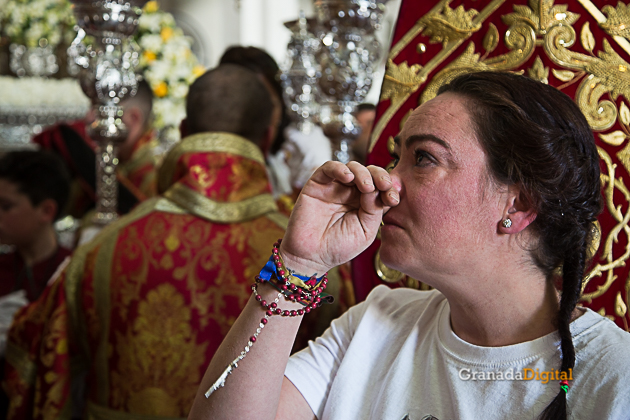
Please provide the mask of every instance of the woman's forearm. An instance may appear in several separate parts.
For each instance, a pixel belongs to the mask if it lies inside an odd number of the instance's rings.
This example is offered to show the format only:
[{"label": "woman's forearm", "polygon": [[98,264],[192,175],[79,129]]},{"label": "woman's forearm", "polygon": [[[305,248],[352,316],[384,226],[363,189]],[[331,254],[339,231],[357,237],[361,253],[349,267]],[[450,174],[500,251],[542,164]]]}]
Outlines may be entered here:
[{"label": "woman's forearm", "polygon": [[[205,374],[189,415],[189,419],[195,420],[208,419],[216,420],[223,419],[274,419],[279,404],[284,373],[293,343],[301,322],[302,316],[291,317],[271,316],[246,356],[226,379],[225,386],[215,391],[207,399],[204,394],[215,382],[234,359],[242,352],[264,317],[266,310],[252,296],[215,354]],[[264,300],[271,302],[278,296],[278,292],[267,284],[258,285],[258,291]],[[288,302],[281,296],[278,306],[284,309],[295,310],[302,308],[300,304]]]}]

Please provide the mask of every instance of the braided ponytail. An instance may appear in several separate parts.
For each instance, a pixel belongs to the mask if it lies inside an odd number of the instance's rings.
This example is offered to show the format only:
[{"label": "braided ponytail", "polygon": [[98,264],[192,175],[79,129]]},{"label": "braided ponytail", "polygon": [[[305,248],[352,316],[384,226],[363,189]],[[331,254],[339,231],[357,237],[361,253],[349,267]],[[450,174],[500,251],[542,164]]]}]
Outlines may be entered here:
[{"label": "braided ponytail", "polygon": [[[560,307],[557,320],[557,326],[561,341],[560,347],[562,356],[562,361],[560,371],[569,376],[569,369],[573,369],[575,365],[575,351],[570,330],[570,325],[573,311],[575,308],[580,295],[585,264],[586,256],[586,243],[584,242],[577,250],[569,254],[565,260],[563,267],[562,293],[560,303]],[[560,389],[558,394],[547,407],[540,416],[540,420],[563,420],[567,418],[567,393],[564,389]]]}]

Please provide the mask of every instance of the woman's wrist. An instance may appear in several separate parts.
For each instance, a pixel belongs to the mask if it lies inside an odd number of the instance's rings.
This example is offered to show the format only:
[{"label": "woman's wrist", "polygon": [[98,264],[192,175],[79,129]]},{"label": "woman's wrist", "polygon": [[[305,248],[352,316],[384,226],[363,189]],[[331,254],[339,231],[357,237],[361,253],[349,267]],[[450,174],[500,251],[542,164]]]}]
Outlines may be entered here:
[{"label": "woman's wrist", "polygon": [[327,273],[330,267],[318,264],[309,259],[296,256],[285,250],[281,244],[279,249],[279,253],[286,267],[296,274],[303,276],[312,277],[310,276],[320,277],[324,274]]}]

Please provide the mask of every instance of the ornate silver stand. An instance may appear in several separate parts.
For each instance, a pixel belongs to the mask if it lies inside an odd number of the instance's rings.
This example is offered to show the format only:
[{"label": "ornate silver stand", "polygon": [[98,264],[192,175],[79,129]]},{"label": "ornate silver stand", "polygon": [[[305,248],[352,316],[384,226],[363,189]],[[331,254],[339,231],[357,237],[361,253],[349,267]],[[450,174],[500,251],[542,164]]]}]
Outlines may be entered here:
[{"label": "ornate silver stand", "polygon": [[[79,77],[83,91],[91,100],[96,119],[88,128],[88,133],[99,145],[96,153],[97,167],[96,187],[97,201],[95,223],[103,225],[109,223],[117,218],[117,193],[116,168],[118,164],[117,145],[127,138],[127,129],[122,121],[123,109],[120,104],[124,98],[135,95],[138,86],[134,69],[138,61],[138,48],[130,41],[130,37],[136,30],[142,7],[148,0],[103,0],[99,1],[81,0],[71,0],[74,5],[74,12],[79,28],[77,36],[67,52],[80,68]],[[86,46],[84,40],[86,34],[94,38],[94,42]]]},{"label": "ornate silver stand", "polygon": [[323,45],[318,57],[322,70],[322,76],[319,80],[319,86],[323,95],[328,97],[331,109],[330,116],[321,121],[325,132],[333,144],[334,156],[336,160],[346,163],[352,159],[350,146],[361,131],[354,116],[356,106],[364,100],[372,84],[373,67],[379,58],[379,44],[375,36],[375,30],[379,28],[387,0],[314,0],[319,28],[319,36]]},{"label": "ornate silver stand", "polygon": [[318,97],[318,80],[321,75],[321,69],[315,58],[321,48],[321,41],[313,33],[314,20],[307,20],[302,11],[298,20],[284,23],[286,27],[291,30],[292,35],[287,48],[288,57],[290,64],[288,68],[281,76],[285,99],[294,115],[297,122],[298,129],[305,133],[310,133],[314,124],[314,119],[319,110]]}]

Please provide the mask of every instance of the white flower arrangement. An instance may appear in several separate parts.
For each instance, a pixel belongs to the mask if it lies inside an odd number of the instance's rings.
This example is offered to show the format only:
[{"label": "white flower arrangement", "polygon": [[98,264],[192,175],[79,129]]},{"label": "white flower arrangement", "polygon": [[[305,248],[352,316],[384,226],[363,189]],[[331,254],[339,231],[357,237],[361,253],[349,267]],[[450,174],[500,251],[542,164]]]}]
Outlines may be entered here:
[{"label": "white flower arrangement", "polygon": [[181,121],[185,116],[185,100],[189,86],[197,77],[205,72],[204,67],[200,65],[191,50],[192,39],[184,36],[182,31],[178,28],[172,15],[160,10],[156,1],[149,1],[144,7],[139,22],[138,30],[134,37],[141,49],[141,54],[139,68],[154,92],[155,98],[154,103],[155,127],[162,130],[162,135],[168,142],[176,142],[179,138],[178,128]]},{"label": "white flower arrangement", "polygon": [[54,48],[63,42],[69,44],[76,35],[73,29],[75,20],[71,8],[70,2],[66,0],[11,0],[5,2],[0,9],[0,20],[2,24],[2,31],[15,43],[24,45],[30,48],[49,45]]},{"label": "white flower arrangement", "polygon": [[82,91],[78,82],[73,79],[62,79],[58,80],[33,77],[18,79],[12,77],[0,76],[0,108],[10,109],[47,107],[74,108],[83,109],[86,113],[91,103]]},{"label": "white flower arrangement", "polygon": [[[185,115],[185,98],[188,92],[188,87],[197,77],[205,72],[204,67],[200,65],[191,50],[192,40],[184,35],[171,14],[160,10],[157,1],[150,1],[145,4],[134,39],[141,49],[140,63],[136,71],[142,74],[151,87],[155,95],[154,108],[155,119],[154,126],[162,131],[162,135],[168,142],[173,143],[179,140],[178,126]],[[1,30],[15,43],[32,47],[48,45],[55,47],[61,43],[69,45],[77,33],[73,30],[75,21],[69,0],[0,0],[0,14]]]}]

